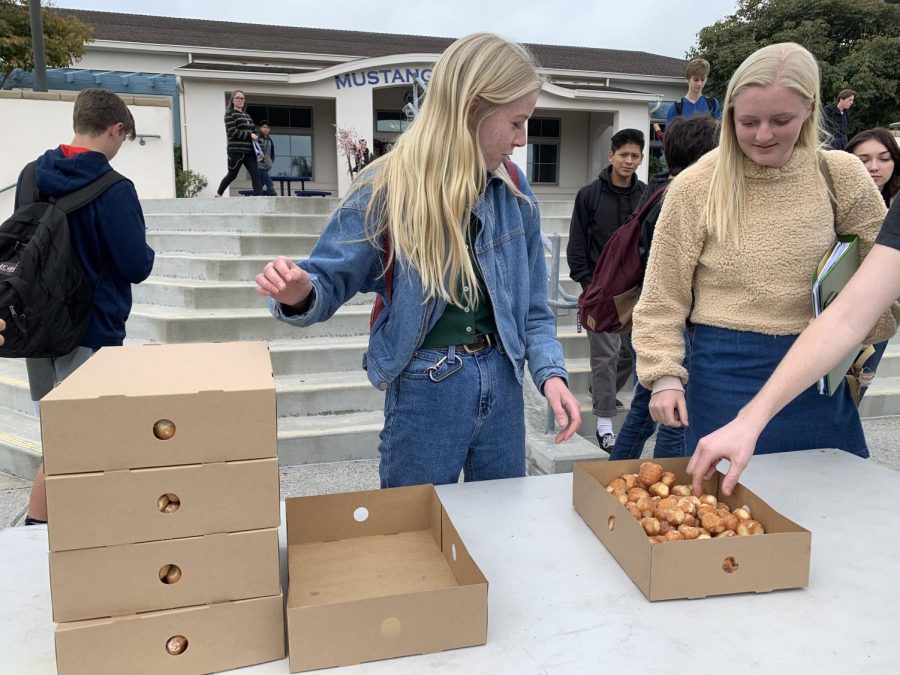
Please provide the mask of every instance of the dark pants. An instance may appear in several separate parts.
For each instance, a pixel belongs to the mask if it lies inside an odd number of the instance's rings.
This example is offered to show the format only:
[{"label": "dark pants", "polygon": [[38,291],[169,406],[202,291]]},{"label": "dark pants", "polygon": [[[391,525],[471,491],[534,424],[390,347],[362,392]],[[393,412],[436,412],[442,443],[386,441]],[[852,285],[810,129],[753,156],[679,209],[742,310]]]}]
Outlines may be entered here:
[{"label": "dark pants", "polygon": [[[616,443],[608,459],[613,460],[636,459],[641,457],[646,440],[657,430],[657,436],[654,451],[654,458],[680,457],[684,455],[684,429],[671,427],[664,425],[654,422],[649,412],[649,403],[652,392],[636,381],[629,412],[624,423],[616,437]],[[631,353],[636,373],[637,357],[631,342],[631,334],[621,336]],[[685,336],[685,367],[689,367],[690,353],[690,341],[686,331]]]},{"label": "dark pants", "polygon": [[277,196],[270,174],[270,170],[259,168],[260,181],[264,189],[264,194],[271,196]]},{"label": "dark pants", "polygon": [[613,418],[617,415],[616,393],[627,383],[632,371],[632,356],[623,343],[619,334],[588,332],[590,352],[592,411],[596,417]]},{"label": "dark pants", "polygon": [[251,151],[247,153],[229,152],[227,156],[228,172],[221,182],[216,193],[221,196],[231,183],[237,176],[242,165],[245,166],[250,176],[254,195],[262,195],[262,190],[257,161],[255,153]]}]

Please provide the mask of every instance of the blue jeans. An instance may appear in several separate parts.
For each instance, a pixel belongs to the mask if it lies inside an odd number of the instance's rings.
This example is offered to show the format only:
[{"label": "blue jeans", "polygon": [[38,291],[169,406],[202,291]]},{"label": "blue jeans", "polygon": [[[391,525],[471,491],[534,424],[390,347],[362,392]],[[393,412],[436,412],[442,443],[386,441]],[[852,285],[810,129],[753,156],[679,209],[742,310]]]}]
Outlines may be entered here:
[{"label": "blue jeans", "polygon": [[422,349],[415,352],[409,364],[389,386],[385,399],[385,423],[380,436],[380,475],[382,488],[432,483],[437,485],[457,482],[462,471],[467,482],[525,476],[525,435],[523,389],[516,378],[513,366],[501,347],[489,348],[471,355],[451,347],[444,349]]},{"label": "blue jeans", "polygon": [[[636,380],[629,412],[616,438],[616,443],[608,459],[613,460],[636,459],[641,456],[646,442],[653,433],[658,430],[653,458],[680,457],[684,455],[684,429],[671,427],[654,422],[649,412],[649,403],[652,392],[643,386]],[[633,357],[635,376],[637,372],[637,356],[632,345],[630,333],[622,336]],[[690,355],[690,341],[687,333],[685,333],[685,367],[689,367]]]},{"label": "blue jeans", "polygon": [[277,196],[274,187],[273,182],[270,176],[270,170],[259,169],[259,175],[260,181],[264,189],[264,194],[270,196]]}]

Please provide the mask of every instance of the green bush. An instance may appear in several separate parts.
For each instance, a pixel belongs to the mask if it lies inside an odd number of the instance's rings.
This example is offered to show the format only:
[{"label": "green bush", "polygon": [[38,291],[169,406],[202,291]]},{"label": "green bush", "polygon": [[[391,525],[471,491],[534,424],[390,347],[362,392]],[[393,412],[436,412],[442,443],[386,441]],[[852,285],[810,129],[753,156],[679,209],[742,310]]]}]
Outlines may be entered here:
[{"label": "green bush", "polygon": [[187,198],[194,197],[207,187],[208,181],[206,177],[197,172],[182,169],[182,151],[180,146],[174,146],[174,156],[176,197],[181,198]]},{"label": "green bush", "polygon": [[206,177],[198,173],[191,170],[176,170],[176,196],[180,198],[187,198],[196,196],[209,185]]},{"label": "green bush", "polygon": [[663,159],[659,157],[651,155],[649,159],[648,175],[651,176],[662,171],[666,170],[666,165]]}]

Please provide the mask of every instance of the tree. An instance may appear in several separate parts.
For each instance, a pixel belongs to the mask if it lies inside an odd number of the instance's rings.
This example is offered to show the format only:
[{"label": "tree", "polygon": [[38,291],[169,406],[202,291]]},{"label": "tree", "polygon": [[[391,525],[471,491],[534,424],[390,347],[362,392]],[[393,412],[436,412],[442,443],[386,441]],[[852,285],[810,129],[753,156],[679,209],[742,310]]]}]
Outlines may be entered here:
[{"label": "tree", "polygon": [[[34,66],[31,33],[29,5],[28,0],[0,0],[0,90],[14,69],[32,70]],[[67,67],[83,56],[85,43],[93,41],[93,28],[83,23],[73,16],[62,15],[46,6],[41,11],[44,36],[46,62],[48,67],[55,68]]]},{"label": "tree", "polygon": [[852,132],[900,120],[900,12],[900,6],[879,0],[739,0],[736,13],[698,31],[698,44],[688,52],[688,58],[703,57],[711,63],[711,73],[707,89],[721,99],[731,75],[741,62],[759,47],[774,43],[792,41],[804,45],[817,59],[821,70],[823,104],[834,102],[840,89],[850,88],[858,92],[851,116]]}]

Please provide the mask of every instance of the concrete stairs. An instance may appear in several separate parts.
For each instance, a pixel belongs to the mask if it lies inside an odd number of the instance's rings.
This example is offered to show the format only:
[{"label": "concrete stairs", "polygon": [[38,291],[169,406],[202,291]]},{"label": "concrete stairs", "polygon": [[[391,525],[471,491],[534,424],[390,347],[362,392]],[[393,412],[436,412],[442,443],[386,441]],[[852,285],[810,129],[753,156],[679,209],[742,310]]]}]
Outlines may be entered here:
[{"label": "concrete stairs", "polygon": [[[384,395],[370,385],[360,364],[366,342],[372,297],[360,294],[326,323],[299,330],[270,318],[264,299],[255,294],[253,278],[274,255],[307,256],[338,200],[326,198],[228,198],[224,199],[152,200],[143,203],[149,240],[158,253],[152,276],[134,289],[134,307],[127,327],[129,344],[247,340],[269,341],[277,387],[279,456],[283,465],[376,458]],[[0,359],[0,471],[31,479],[40,461],[40,428],[30,400],[24,361]],[[590,373],[586,335],[575,331],[574,312],[560,319],[559,337],[565,349],[572,387],[582,401],[583,435],[593,441],[593,420],[588,392]],[[900,415],[900,345],[891,345],[863,406],[863,415]],[[560,233],[564,250],[572,201],[542,201],[542,227],[547,234]],[[569,293],[578,292],[568,277],[563,255],[561,276]],[[618,397],[627,403],[629,395],[624,392]]]}]

